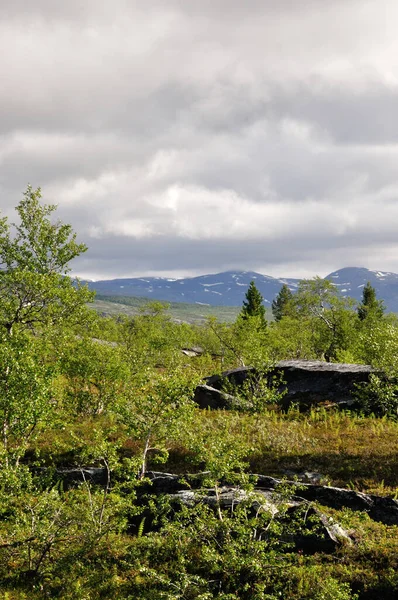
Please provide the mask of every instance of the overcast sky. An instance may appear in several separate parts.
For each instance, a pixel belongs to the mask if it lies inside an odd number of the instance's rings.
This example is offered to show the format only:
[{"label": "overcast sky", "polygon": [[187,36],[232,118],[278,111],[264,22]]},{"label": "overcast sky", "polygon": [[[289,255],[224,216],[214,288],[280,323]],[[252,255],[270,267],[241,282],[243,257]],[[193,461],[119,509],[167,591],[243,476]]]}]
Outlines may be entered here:
[{"label": "overcast sky", "polygon": [[310,277],[349,265],[398,272],[398,1],[392,0],[0,0],[0,209],[10,217],[28,183],[42,187],[44,201],[57,203],[60,219],[71,223],[90,250],[72,266],[78,275],[99,279],[143,275],[186,276],[233,269],[254,270],[268,275]]}]

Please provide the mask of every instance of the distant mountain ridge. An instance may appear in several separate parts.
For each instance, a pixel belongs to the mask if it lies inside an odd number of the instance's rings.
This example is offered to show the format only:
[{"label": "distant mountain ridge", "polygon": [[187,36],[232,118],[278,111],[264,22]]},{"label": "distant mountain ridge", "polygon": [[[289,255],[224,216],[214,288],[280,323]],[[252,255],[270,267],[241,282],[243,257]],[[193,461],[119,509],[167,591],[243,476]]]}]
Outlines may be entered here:
[{"label": "distant mountain ridge", "polygon": [[[170,302],[182,302],[208,305],[237,306],[241,305],[250,282],[253,280],[264,298],[265,305],[269,307],[284,283],[294,292],[297,288],[300,278],[277,278],[250,271],[228,271],[220,273],[182,279],[154,277],[128,278],[96,281],[87,283],[90,288],[96,291],[98,295],[117,296],[130,296],[143,297]],[[336,285],[342,294],[358,300],[362,299],[362,290],[368,281],[375,287],[378,299],[383,299],[388,311],[398,312],[398,274],[388,272],[372,271],[365,268],[347,267],[330,273],[326,278]]]}]

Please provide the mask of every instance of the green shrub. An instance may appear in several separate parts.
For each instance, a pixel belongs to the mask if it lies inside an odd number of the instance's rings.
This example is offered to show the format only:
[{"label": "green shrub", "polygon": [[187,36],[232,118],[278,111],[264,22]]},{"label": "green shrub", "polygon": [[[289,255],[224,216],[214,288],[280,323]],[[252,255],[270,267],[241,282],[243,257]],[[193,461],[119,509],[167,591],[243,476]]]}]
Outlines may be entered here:
[{"label": "green shrub", "polygon": [[391,416],[398,416],[398,383],[371,373],[369,383],[358,385],[356,397],[360,404],[361,409],[366,415],[373,414],[380,416],[386,415]]},{"label": "green shrub", "polygon": [[359,598],[357,594],[352,595],[350,586],[346,583],[341,583],[332,577],[328,577],[324,579],[322,585],[322,589],[319,590],[314,597],[314,600],[355,600]]}]

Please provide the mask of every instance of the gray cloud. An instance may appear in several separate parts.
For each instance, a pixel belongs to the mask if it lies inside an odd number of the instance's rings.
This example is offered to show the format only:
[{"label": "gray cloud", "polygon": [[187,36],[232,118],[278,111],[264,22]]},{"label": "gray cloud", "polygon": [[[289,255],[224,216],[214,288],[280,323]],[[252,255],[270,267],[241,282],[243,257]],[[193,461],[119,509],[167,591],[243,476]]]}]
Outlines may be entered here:
[{"label": "gray cloud", "polygon": [[394,225],[398,217],[396,164],[398,156],[398,43],[395,30],[398,7],[394,0],[272,1],[203,0],[199,2],[149,0],[145,2],[122,0],[101,2],[71,0],[67,2],[6,0],[0,4],[0,208],[8,215],[28,182],[42,186],[45,201],[58,203],[60,216],[71,223],[91,249],[73,265],[77,273],[98,278],[146,274],[194,274],[233,268],[256,269],[268,274],[307,276],[352,264],[398,271]]}]

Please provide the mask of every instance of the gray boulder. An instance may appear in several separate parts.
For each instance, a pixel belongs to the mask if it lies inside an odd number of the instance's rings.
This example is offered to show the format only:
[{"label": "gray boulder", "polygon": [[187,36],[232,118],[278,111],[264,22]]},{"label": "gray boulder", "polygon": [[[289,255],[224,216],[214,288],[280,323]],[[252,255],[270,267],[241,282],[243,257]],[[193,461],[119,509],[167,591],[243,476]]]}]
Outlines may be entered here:
[{"label": "gray boulder", "polygon": [[198,346],[196,347],[182,348],[181,351],[185,356],[192,357],[196,357],[200,356],[204,354],[204,349]]},{"label": "gray boulder", "polygon": [[[348,508],[352,510],[366,512],[371,519],[387,525],[398,525],[398,501],[392,498],[373,495],[337,487],[293,482],[286,482],[298,490],[294,495],[310,501],[316,502],[322,505],[337,509]],[[274,489],[281,483],[281,480],[268,476],[258,475],[256,486],[261,488]]]},{"label": "gray boulder", "polygon": [[55,472],[55,479],[62,482],[65,490],[74,487],[78,484],[84,482],[96,485],[106,486],[108,482],[108,472],[106,468],[83,467],[85,468],[73,468],[57,469]]},{"label": "gray boulder", "polygon": [[[293,495],[289,502],[294,506],[304,501],[311,502],[337,509],[348,508],[355,511],[361,511],[367,513],[371,519],[389,525],[398,525],[398,500],[387,497],[373,495],[337,487],[300,483],[296,481],[286,481],[285,483],[291,486]],[[191,492],[185,498],[194,498],[196,493],[201,498],[208,498],[205,502],[209,504],[215,501],[216,495],[214,489],[209,495],[207,487],[203,496],[203,482],[209,473],[199,473],[195,475],[178,475],[156,472],[149,472],[145,475],[151,483],[143,486],[142,491],[147,493],[176,495],[186,491]],[[259,494],[269,502],[275,502],[278,496],[274,492],[283,480],[263,475],[254,475],[255,485],[255,493]],[[235,497],[234,502],[241,496],[241,489],[222,484],[223,495],[219,495],[226,507]]]},{"label": "gray boulder", "polygon": [[290,405],[293,401],[306,405],[310,405],[325,402],[341,406],[351,406],[356,403],[353,395],[357,388],[357,384],[368,383],[370,374],[376,372],[371,366],[354,364],[338,363],[328,363],[320,361],[280,361],[275,367],[271,375],[280,374],[284,383],[281,389],[286,392],[282,402],[286,405]]},{"label": "gray boulder", "polygon": [[198,404],[199,408],[206,409],[237,409],[241,408],[241,403],[238,398],[221,390],[221,389],[214,388],[208,385],[200,385],[196,387],[194,395],[194,401]]},{"label": "gray boulder", "polygon": [[[238,505],[244,502],[253,515],[258,516],[260,512],[266,513],[271,520],[279,515],[284,523],[289,524],[293,519],[303,523],[303,531],[299,531],[292,534],[282,534],[281,542],[287,544],[289,549],[292,545],[307,554],[318,552],[332,552],[342,545],[352,545],[352,540],[346,530],[340,525],[306,500],[300,499],[294,497],[287,502],[283,500],[278,500],[276,493],[270,490],[260,489],[250,493],[240,488],[228,487],[223,486],[217,490],[213,489],[195,490],[182,490],[169,495],[170,502],[192,507],[200,503],[209,506],[215,510],[220,508],[232,514]],[[257,540],[266,539],[267,535],[267,529],[258,533]]]},{"label": "gray boulder", "polygon": [[[198,386],[195,393],[194,399],[201,408],[223,409],[228,408],[245,408],[245,403],[239,397],[239,391],[244,384],[255,392],[258,379],[265,379],[269,384],[275,387],[277,393],[283,395],[281,403],[285,409],[293,403],[298,403],[300,407],[304,409],[317,404],[325,403],[330,406],[338,406],[342,407],[353,406],[356,401],[354,395],[358,384],[368,383],[370,374],[377,372],[370,366],[364,365],[337,363],[329,363],[318,361],[291,360],[279,362],[266,373],[262,374],[258,372],[252,367],[243,367],[223,372],[219,375],[214,375],[206,378],[206,385]],[[236,397],[230,392],[236,388]]]}]

